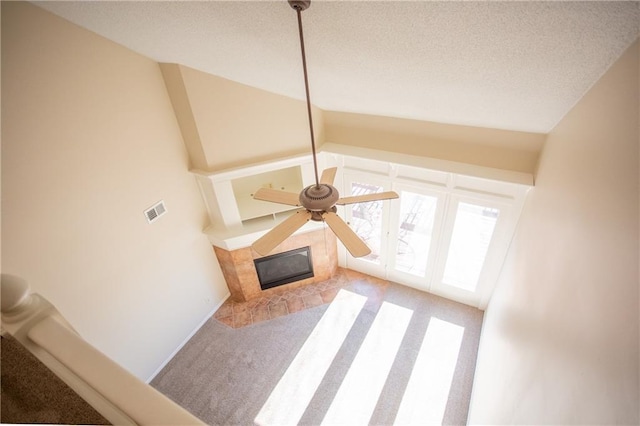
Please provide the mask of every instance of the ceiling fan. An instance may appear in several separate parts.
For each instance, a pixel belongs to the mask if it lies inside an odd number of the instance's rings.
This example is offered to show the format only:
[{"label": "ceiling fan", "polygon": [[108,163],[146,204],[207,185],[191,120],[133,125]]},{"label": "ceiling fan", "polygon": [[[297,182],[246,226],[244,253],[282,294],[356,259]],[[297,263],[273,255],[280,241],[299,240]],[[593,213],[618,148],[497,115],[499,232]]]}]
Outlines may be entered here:
[{"label": "ceiling fan", "polygon": [[333,167],[323,171],[320,179],[318,179],[318,170],[311,109],[301,15],[310,5],[310,0],[288,0],[289,5],[296,11],[297,15],[303,66],[307,108],[315,177],[315,183],[303,189],[300,194],[268,188],[261,188],[252,195],[254,199],[294,206],[303,207],[253,243],[252,248],[261,255],[266,255],[310,220],[325,222],[340,240],[353,257],[363,257],[371,253],[370,249],[365,243],[336,213],[336,205],[344,205],[398,198],[398,193],[391,191],[346,197],[341,198],[338,191],[333,185],[337,168]]}]

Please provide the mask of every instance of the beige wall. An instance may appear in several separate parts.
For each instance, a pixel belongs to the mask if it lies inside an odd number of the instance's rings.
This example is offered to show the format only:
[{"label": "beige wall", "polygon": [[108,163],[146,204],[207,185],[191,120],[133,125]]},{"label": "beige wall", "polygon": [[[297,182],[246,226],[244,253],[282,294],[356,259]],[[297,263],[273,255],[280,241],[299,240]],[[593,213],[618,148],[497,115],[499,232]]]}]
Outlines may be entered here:
[{"label": "beige wall", "polygon": [[526,173],[533,173],[546,136],[542,134],[463,126],[360,114],[324,111],[323,115],[325,124],[325,140],[329,142],[440,159]]},{"label": "beige wall", "polygon": [[[306,106],[304,102],[251,87],[176,64],[160,64],[190,157],[191,168],[209,171],[214,171],[310,152]],[[533,173],[546,136],[541,134],[435,123],[412,120],[320,110],[314,107],[314,127],[318,149],[325,141],[335,143],[434,158],[526,173]]]},{"label": "beige wall", "polygon": [[[175,111],[181,126],[194,168],[210,171],[217,171],[258,162],[277,159],[291,155],[311,153],[306,103],[301,101],[248,86],[177,64],[161,64]],[[322,142],[322,111],[313,107],[314,133],[318,147]],[[300,75],[301,95],[304,89],[302,75]]]},{"label": "beige wall", "polygon": [[639,424],[639,416],[638,241],[639,220],[638,45],[637,41],[549,134],[539,165],[536,186],[530,194],[500,280],[485,315],[469,421],[483,424]]},{"label": "beige wall", "polygon": [[[33,290],[50,299],[86,340],[142,379],[147,379],[226,295],[227,289],[210,245],[202,232],[207,216],[194,178],[188,171],[188,159],[158,64],[27,3],[2,2],[2,271],[19,275],[30,281]],[[169,212],[152,225],[148,225],[142,211],[163,198]]]}]

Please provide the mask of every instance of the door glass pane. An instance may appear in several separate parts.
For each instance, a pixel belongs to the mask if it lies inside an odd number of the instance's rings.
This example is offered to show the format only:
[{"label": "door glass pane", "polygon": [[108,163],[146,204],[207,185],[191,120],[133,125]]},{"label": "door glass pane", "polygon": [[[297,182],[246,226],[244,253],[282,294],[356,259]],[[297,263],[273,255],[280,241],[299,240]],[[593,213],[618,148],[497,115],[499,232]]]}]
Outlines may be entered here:
[{"label": "door glass pane", "polygon": [[[372,202],[352,204],[351,225],[352,229],[360,236],[369,247],[372,252],[365,257],[359,258],[378,263],[380,262],[380,257],[382,213],[383,201],[376,201]],[[376,185],[356,182],[352,182],[351,187],[351,195],[364,195],[383,191],[383,187]]]},{"label": "door glass pane", "polygon": [[396,250],[395,268],[400,271],[422,277],[426,275],[427,263],[431,242],[437,201],[436,197],[419,194],[403,190],[400,197],[401,202],[400,217]]},{"label": "door glass pane", "polygon": [[499,210],[465,203],[459,203],[444,273],[443,282],[456,287],[470,291],[475,291],[499,213]]}]

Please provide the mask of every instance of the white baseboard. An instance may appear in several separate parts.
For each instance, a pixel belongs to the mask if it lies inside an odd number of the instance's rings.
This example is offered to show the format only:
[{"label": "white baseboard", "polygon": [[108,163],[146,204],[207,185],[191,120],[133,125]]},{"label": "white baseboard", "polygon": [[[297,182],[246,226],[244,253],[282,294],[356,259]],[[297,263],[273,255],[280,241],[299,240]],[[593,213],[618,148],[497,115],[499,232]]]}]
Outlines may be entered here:
[{"label": "white baseboard", "polygon": [[223,298],[203,319],[194,329],[183,341],[156,370],[145,382],[149,384],[155,377],[171,360],[183,347],[215,313],[230,296],[229,291]]}]

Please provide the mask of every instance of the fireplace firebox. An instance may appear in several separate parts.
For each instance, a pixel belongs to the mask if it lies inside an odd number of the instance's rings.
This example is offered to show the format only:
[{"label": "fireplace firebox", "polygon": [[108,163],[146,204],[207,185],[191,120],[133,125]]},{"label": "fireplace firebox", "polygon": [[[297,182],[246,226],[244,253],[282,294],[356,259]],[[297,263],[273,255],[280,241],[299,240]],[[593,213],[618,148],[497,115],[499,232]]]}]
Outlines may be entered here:
[{"label": "fireplace firebox", "polygon": [[297,249],[260,258],[254,260],[255,269],[256,269],[261,289],[264,290],[281,285],[312,277],[314,276],[310,246]]}]

